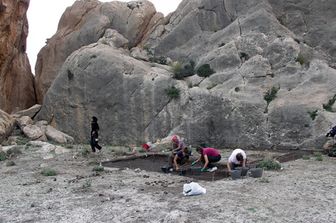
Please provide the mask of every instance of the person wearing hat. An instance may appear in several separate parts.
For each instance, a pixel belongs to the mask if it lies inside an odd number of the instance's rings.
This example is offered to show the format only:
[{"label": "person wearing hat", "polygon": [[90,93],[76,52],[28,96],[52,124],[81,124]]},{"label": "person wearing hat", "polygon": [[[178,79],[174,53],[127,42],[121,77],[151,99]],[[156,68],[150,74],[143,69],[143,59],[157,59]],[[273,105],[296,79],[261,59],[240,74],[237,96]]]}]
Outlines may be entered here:
[{"label": "person wearing hat", "polygon": [[173,135],[171,139],[172,145],[172,153],[175,154],[185,148],[186,146],[182,139],[177,135]]},{"label": "person wearing hat", "polygon": [[94,154],[96,151],[96,147],[99,150],[103,149],[102,148],[98,143],[98,136],[99,126],[97,121],[98,121],[97,117],[93,116],[92,118],[91,127],[91,138],[90,143],[92,151]]}]

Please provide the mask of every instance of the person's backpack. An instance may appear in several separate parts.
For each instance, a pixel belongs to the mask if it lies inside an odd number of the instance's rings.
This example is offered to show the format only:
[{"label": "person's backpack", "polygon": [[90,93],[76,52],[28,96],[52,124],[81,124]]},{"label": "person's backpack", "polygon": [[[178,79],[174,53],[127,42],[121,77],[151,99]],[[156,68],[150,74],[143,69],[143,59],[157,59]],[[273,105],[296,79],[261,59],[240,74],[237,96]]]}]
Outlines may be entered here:
[{"label": "person's backpack", "polygon": [[334,126],[326,135],[326,137],[334,137],[336,134],[336,126]]}]

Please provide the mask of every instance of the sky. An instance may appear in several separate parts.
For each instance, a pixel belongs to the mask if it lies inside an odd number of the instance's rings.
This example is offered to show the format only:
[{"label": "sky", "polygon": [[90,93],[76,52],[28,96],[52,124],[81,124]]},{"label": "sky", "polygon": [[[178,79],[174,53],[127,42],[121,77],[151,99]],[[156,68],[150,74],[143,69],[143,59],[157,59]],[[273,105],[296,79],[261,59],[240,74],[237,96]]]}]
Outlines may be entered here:
[{"label": "sky", "polygon": [[[45,45],[46,39],[52,37],[56,32],[59,20],[60,20],[61,16],[67,7],[72,5],[76,0],[30,0],[29,8],[27,14],[29,25],[29,32],[27,40],[27,52],[30,63],[32,68],[32,72],[35,73],[35,66],[37,55],[41,48]],[[149,0],[155,5],[156,11],[161,12],[165,15],[171,12],[175,11],[178,5],[182,0]],[[110,2],[114,0],[99,0],[102,2]],[[119,1],[127,2],[132,0],[121,0]]]}]

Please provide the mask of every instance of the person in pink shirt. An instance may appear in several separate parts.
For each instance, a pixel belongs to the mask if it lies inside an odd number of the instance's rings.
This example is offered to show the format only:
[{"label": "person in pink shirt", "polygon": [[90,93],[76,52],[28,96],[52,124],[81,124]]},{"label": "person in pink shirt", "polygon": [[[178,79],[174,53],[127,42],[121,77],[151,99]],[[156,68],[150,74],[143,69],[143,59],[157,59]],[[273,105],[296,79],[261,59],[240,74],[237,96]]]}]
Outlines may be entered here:
[{"label": "person in pink shirt", "polygon": [[209,147],[203,148],[199,146],[199,147],[196,148],[196,150],[201,156],[196,160],[192,163],[192,166],[196,164],[197,162],[201,161],[203,164],[203,166],[201,170],[203,172],[207,171],[212,172],[218,169],[217,168],[217,167],[212,164],[219,161],[220,161],[221,157],[219,150],[212,148]]}]

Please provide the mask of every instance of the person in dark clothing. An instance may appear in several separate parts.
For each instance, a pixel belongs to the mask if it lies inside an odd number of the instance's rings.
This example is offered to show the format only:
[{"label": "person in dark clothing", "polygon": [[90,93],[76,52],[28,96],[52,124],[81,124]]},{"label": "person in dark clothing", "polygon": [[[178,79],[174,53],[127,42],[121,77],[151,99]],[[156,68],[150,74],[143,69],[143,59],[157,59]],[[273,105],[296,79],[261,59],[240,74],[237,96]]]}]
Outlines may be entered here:
[{"label": "person in dark clothing", "polygon": [[90,142],[92,150],[92,152],[96,152],[96,147],[99,150],[103,149],[102,148],[98,143],[98,136],[99,126],[97,122],[98,121],[97,117],[93,116],[92,118],[91,127],[91,138]]},{"label": "person in dark clothing", "polygon": [[184,165],[189,159],[190,154],[191,156],[191,151],[186,147],[183,148],[183,149],[174,154],[173,153],[169,156],[168,161],[169,165],[169,169],[173,168],[174,167],[176,171],[179,171],[180,167],[179,165]]}]

